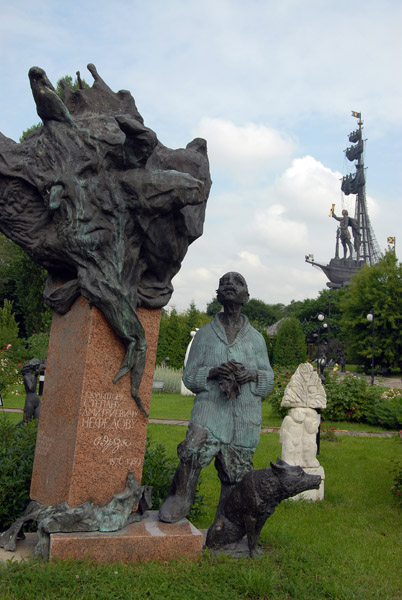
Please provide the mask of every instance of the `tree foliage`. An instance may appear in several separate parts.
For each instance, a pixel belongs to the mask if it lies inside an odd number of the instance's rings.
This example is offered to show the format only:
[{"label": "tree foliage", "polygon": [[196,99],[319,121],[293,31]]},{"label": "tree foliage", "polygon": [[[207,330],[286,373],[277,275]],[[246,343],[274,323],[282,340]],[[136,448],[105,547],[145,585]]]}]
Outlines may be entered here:
[{"label": "tree foliage", "polygon": [[193,301],[184,313],[178,313],[173,309],[169,315],[164,311],[162,311],[156,361],[159,365],[167,356],[169,359],[168,366],[178,369],[183,369],[185,355],[188,345],[191,340],[190,332],[195,330],[201,327],[211,320],[211,317],[197,309]]},{"label": "tree foliage", "polygon": [[242,311],[248,318],[252,323],[257,322],[267,327],[271,325],[281,318],[279,313],[277,309],[272,305],[267,304],[261,300],[252,298],[247,304],[243,306]]},{"label": "tree foliage", "polygon": [[299,320],[295,317],[286,317],[283,321],[275,338],[273,352],[273,365],[289,367],[297,366],[307,360],[307,354],[306,341]]},{"label": "tree foliage", "polygon": [[222,310],[222,306],[219,302],[215,296],[207,305],[206,310],[206,314],[211,317],[213,317]]},{"label": "tree foliage", "polygon": [[17,345],[19,341],[19,329],[12,310],[12,304],[9,300],[5,299],[3,304],[3,308],[0,308],[0,348],[6,347],[10,345],[13,347]]},{"label": "tree foliage", "polygon": [[21,337],[28,337],[36,333],[49,330],[50,325],[51,311],[45,305],[43,299],[43,291],[47,275],[46,270],[37,264],[18,246],[0,234],[0,302],[4,302],[5,298],[13,303],[13,312],[18,323]]},{"label": "tree foliage", "polygon": [[402,266],[397,260],[394,250],[389,250],[377,264],[370,266],[364,266],[362,270],[355,274],[349,287],[343,297],[341,306],[342,310],[341,324],[344,336],[348,338],[349,344],[349,359],[367,367],[371,364],[372,348],[372,325],[367,319],[367,314],[374,310],[374,347],[375,363],[378,367],[402,370],[402,338],[401,334],[402,320]]}]

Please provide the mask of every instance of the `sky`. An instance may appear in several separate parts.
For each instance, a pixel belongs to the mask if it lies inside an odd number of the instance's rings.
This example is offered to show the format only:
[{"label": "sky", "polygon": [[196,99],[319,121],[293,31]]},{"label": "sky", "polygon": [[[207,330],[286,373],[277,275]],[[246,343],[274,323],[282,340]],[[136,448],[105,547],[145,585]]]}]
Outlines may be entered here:
[{"label": "sky", "polygon": [[147,126],[154,130],[162,143],[171,148],[185,147],[195,136],[207,139],[212,182],[202,237],[191,245],[178,275],[173,280],[175,290],[169,305],[183,312],[193,301],[201,311],[214,298],[220,275],[237,270],[247,279],[250,295],[271,304],[317,297],[328,281],[322,271],[305,262],[305,254],[313,253],[315,260],[325,264],[334,256],[337,223],[327,215],[333,202],[338,215],[344,207],[354,213],[354,197],[343,197],[340,188],[341,176],[353,171],[353,165],[345,157],[349,133],[358,126],[350,111],[361,112],[364,125],[366,179],[369,216],[381,251],[387,248],[387,236],[395,236],[398,259],[402,245],[401,191],[402,181],[402,77],[398,74],[402,61],[402,3],[398,0],[223,0],[82,0],[76,3],[54,0],[0,0],[0,131],[17,142],[23,130],[39,121],[27,76],[30,66],[42,67],[54,85],[61,76],[79,71],[88,84],[93,81],[85,66],[92,62],[112,90],[129,89]]}]

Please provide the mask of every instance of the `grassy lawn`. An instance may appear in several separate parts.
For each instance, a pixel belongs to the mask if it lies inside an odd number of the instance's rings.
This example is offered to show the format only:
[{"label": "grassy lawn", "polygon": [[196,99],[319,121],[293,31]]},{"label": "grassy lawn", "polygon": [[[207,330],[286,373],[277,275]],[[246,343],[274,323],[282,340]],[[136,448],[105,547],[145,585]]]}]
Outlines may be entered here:
[{"label": "grassy lawn", "polygon": [[[284,599],[364,599],[399,600],[402,596],[402,546],[400,542],[402,522],[402,510],[397,507],[391,494],[393,459],[402,462],[402,444],[396,439],[342,438],[340,443],[322,441],[320,459],[325,471],[325,501],[318,503],[284,501],[268,520],[259,538],[265,556],[252,560],[213,556],[208,552],[195,562],[185,560],[127,565],[120,564],[95,566],[87,562],[70,561],[52,564],[29,561],[17,564],[13,561],[0,565],[0,600],[107,599],[225,599],[231,600]],[[214,466],[204,469],[201,490],[207,501],[206,513],[193,521],[198,528],[207,528],[212,521],[219,493],[219,486]],[[172,458],[176,453],[176,446],[185,436],[185,427],[150,424],[148,430],[154,442],[163,442]],[[254,459],[255,468],[263,468],[280,455],[279,434],[264,434]]]},{"label": "grassy lawn", "polygon": [[18,408],[23,409],[25,402],[25,391],[23,385],[16,385],[11,387],[7,393],[3,395],[4,407],[9,408]]},{"label": "grassy lawn", "polygon": [[[160,419],[190,419],[191,411],[193,404],[193,397],[183,396],[176,394],[157,393],[152,396],[150,411],[150,417]],[[383,430],[379,427],[362,423],[325,421],[321,426],[325,429],[330,426],[336,429],[345,430],[367,431],[374,432]],[[280,427],[283,419],[272,413],[272,409],[271,405],[268,401],[262,402],[262,427]]]},{"label": "grassy lawn", "polygon": [[[157,419],[189,419],[191,414],[194,398],[193,396],[182,396],[179,394],[153,393],[150,408],[150,417]],[[323,430],[330,427],[340,430],[368,431],[370,432],[383,431],[380,427],[363,423],[325,421],[322,425]],[[262,427],[280,427],[282,422],[281,418],[272,413],[272,407],[267,400],[262,403]],[[14,391],[19,393],[9,393],[4,399],[4,406],[7,408],[18,408],[23,409],[25,401],[25,394],[23,386],[18,386]],[[14,422],[20,421],[22,416],[8,413],[10,419]]]}]

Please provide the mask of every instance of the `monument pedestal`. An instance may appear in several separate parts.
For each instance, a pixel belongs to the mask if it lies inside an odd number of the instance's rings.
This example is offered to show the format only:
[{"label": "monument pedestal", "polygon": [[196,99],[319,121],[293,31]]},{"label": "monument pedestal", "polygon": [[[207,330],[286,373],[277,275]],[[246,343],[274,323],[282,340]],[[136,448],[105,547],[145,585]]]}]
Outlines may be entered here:
[{"label": "monument pedestal", "polygon": [[196,559],[203,547],[203,535],[186,518],[175,524],[167,524],[158,521],[158,511],[150,511],[149,516],[137,523],[130,524],[123,529],[115,532],[106,533],[100,532],[56,533],[50,535],[50,560],[71,558],[76,559],[88,558],[100,564],[110,562],[140,562],[154,560],[168,560],[185,556]]},{"label": "monument pedestal", "polygon": [[[131,380],[129,372],[114,385],[112,380],[118,372],[125,353],[124,345],[115,335],[101,312],[95,307],[91,307],[86,299],[79,298],[68,313],[62,316],[54,314],[52,323],[43,399],[42,403],[31,485],[31,498],[45,505],[53,505],[66,501],[72,508],[89,500],[98,506],[108,503],[114,495],[124,490],[128,473],[132,471],[140,484],[146,441],[147,419],[139,410],[131,394]],[[145,409],[149,411],[159,328],[160,310],[139,309],[137,314],[144,328],[148,346],[145,369],[139,391]]]}]

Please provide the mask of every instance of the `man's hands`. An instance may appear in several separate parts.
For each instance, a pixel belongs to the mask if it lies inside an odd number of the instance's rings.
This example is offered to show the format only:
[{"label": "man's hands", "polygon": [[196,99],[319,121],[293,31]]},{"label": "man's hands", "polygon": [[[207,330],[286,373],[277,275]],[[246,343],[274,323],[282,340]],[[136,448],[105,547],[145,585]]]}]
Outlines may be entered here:
[{"label": "man's hands", "polygon": [[208,379],[235,379],[238,384],[242,385],[248,382],[253,381],[257,381],[258,374],[256,370],[250,370],[246,369],[244,365],[232,359],[231,361],[224,363],[217,367],[212,368],[209,372]]}]

